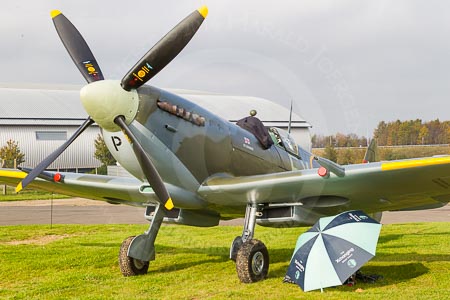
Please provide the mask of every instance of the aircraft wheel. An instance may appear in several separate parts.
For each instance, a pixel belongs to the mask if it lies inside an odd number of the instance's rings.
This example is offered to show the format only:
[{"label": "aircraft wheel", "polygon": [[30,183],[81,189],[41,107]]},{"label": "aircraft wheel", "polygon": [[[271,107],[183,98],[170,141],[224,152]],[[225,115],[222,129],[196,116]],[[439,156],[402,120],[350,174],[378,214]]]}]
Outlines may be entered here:
[{"label": "aircraft wheel", "polygon": [[147,273],[149,266],[149,261],[143,261],[129,257],[127,254],[128,253],[128,249],[132,241],[136,237],[131,236],[124,240],[120,248],[119,255],[119,266],[121,271],[124,276],[132,276],[148,274]]},{"label": "aircraft wheel", "polygon": [[238,276],[241,282],[246,283],[251,283],[259,281],[264,279],[267,277],[269,266],[269,255],[266,246],[260,240],[253,239],[242,244],[237,253],[236,260],[236,268]]}]

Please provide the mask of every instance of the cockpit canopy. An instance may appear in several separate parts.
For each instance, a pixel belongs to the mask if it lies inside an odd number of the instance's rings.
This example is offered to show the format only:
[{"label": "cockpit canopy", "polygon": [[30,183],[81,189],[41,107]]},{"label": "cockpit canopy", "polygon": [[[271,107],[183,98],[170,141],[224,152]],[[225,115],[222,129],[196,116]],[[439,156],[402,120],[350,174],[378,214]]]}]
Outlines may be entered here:
[{"label": "cockpit canopy", "polygon": [[242,128],[250,132],[256,137],[263,147],[265,149],[266,149],[270,148],[273,144],[273,139],[269,136],[268,131],[267,129],[259,119],[254,116],[256,113],[256,111],[253,115],[246,117],[242,119],[238,120],[236,124]]},{"label": "cockpit canopy", "polygon": [[298,147],[295,141],[291,135],[286,131],[275,127],[271,127],[269,130],[269,133],[275,145],[285,149],[288,152],[294,155],[299,156],[299,152]]},{"label": "cockpit canopy", "polygon": [[250,116],[246,117],[242,119],[238,120],[236,124],[242,128],[252,133],[258,140],[260,142],[264,149],[268,149],[274,144],[283,149],[289,153],[299,157],[299,150],[297,145],[295,141],[291,135],[287,131],[275,127],[271,127],[268,129],[264,125],[259,119],[255,117],[257,111],[252,111]]}]

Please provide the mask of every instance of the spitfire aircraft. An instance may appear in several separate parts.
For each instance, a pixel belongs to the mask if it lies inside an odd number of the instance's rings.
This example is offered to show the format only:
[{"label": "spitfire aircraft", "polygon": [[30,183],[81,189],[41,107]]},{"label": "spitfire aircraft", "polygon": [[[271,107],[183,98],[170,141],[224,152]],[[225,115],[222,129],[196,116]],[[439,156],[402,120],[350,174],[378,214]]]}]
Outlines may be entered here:
[{"label": "spitfire aircraft", "polygon": [[[145,216],[150,222],[149,230],[138,236],[125,239],[119,251],[120,271],[126,276],[146,274],[150,263],[155,257],[155,241],[162,222],[195,226],[217,226],[221,219],[230,219],[244,216],[243,233],[231,242],[230,258],[235,261],[238,278],[245,283],[260,281],[268,275],[269,255],[264,243],[254,238],[256,224],[273,227],[282,226],[288,227],[312,224],[322,217],[348,210],[359,209],[372,214],[390,210],[411,210],[441,207],[450,201],[450,157],[436,157],[386,162],[372,162],[354,165],[340,165],[321,157],[316,157],[297,145],[288,131],[276,128],[266,128],[254,114],[243,118],[235,124],[225,120],[190,101],[162,89],[145,84],[175,58],[191,39],[207,15],[207,7],[202,7],[187,16],[142,57],[120,81],[105,79],[97,62],[84,39],[71,22],[59,11],[52,11],[51,15],[57,31],[70,56],[88,84],[81,89],[80,98],[88,116],[73,136],[32,170],[0,170],[0,181],[17,186],[17,191],[27,187],[118,204],[136,205],[145,208]],[[131,178],[84,174],[50,172],[45,170],[84,130],[95,122],[100,126],[106,144],[117,161],[135,177]]]}]

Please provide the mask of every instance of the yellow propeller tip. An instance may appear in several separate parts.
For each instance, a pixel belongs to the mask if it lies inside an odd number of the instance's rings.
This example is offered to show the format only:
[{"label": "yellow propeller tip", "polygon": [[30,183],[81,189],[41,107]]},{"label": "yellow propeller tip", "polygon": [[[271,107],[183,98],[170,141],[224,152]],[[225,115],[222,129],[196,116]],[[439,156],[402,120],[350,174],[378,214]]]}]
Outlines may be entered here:
[{"label": "yellow propeller tip", "polygon": [[60,14],[61,14],[61,11],[57,10],[52,10],[50,14],[52,18],[54,18]]},{"label": "yellow propeller tip", "polygon": [[17,194],[19,192],[23,189],[22,185],[22,182],[20,182],[17,186],[15,190]]},{"label": "yellow propeller tip", "polygon": [[174,206],[173,202],[171,198],[170,198],[166,201],[165,206],[165,208],[168,210],[170,210],[174,208]]},{"label": "yellow propeller tip", "polygon": [[203,17],[203,19],[204,17],[205,19],[208,14],[208,10],[207,6],[203,5],[205,6],[202,6],[202,7],[198,9],[198,11]]}]

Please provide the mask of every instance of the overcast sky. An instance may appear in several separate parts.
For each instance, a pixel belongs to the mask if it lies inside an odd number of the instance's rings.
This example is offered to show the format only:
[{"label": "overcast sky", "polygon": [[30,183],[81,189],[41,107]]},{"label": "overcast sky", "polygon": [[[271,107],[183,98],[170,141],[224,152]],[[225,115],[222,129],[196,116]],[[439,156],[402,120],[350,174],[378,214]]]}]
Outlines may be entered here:
[{"label": "overcast sky", "polygon": [[54,28],[49,13],[52,9],[59,9],[73,22],[89,44],[107,79],[120,79],[138,59],[168,31],[189,13],[205,3],[209,9],[209,15],[191,42],[177,58],[149,83],[159,87],[195,89],[234,95],[247,95],[263,97],[289,107],[290,99],[294,100],[294,111],[312,124],[314,133],[331,134],[338,132],[371,135],[378,122],[419,118],[426,121],[437,118],[449,120],[450,108],[450,1],[363,1],[359,0],[333,1],[310,0],[274,1],[251,0],[227,1],[166,0],[162,1],[136,0],[130,1],[98,0],[56,1],[35,0],[31,1],[2,1],[0,12],[0,35],[2,39],[0,50],[0,82],[62,84],[85,84],[84,80],[64,49]]}]

